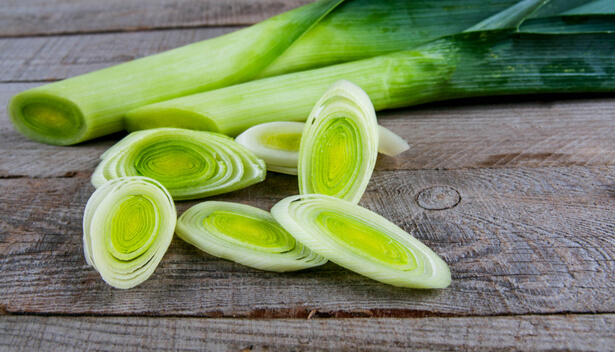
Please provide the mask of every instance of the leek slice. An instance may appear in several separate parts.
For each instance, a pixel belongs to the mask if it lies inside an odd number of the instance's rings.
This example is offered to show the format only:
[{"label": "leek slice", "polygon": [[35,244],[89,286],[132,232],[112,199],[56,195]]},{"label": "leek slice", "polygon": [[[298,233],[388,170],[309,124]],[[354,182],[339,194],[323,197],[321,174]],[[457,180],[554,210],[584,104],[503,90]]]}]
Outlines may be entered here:
[{"label": "leek slice", "polygon": [[301,138],[305,123],[299,122],[279,121],[281,122],[273,122],[257,125],[250,128],[235,138],[235,141],[250,150],[257,156],[264,160],[267,166],[267,170],[295,175],[297,175],[297,168],[298,156]]},{"label": "leek slice", "polygon": [[[253,152],[258,157],[264,160],[267,165],[267,170],[282,173],[293,175],[297,175],[297,167],[300,142],[305,123],[297,122],[280,121],[265,123],[251,127],[235,138],[235,141]],[[378,124],[379,139],[378,152],[390,156],[395,156],[409,149],[408,143],[399,136],[382,126]]]},{"label": "leek slice", "polygon": [[507,30],[492,30],[457,34],[428,43],[416,49],[338,65],[263,79],[155,104],[130,111],[126,117],[144,128],[163,111],[174,108],[176,120],[190,120],[190,128],[207,129],[234,136],[255,125],[273,121],[304,121],[317,101],[330,84],[341,79],[349,80],[361,87],[370,97],[376,110],[404,107],[430,102],[465,97],[510,94],[557,93],[570,92],[607,92],[615,90],[615,60],[611,60],[615,49],[615,33],[548,34],[519,32]]},{"label": "leek slice", "polygon": [[334,83],[315,105],[306,123],[300,145],[298,163],[298,173],[299,189],[301,194],[316,193],[336,196],[353,203],[358,203],[366,188],[376,163],[379,136],[374,108],[367,94],[358,86],[348,81],[341,80]]},{"label": "leek slice", "polygon": [[225,202],[211,201],[198,204],[190,208],[180,216],[176,229],[177,235],[185,241],[210,254],[237,262],[244,265],[264,270],[282,272],[299,270],[318,266],[328,262],[325,258],[313,252],[294,238],[266,211],[244,204]]},{"label": "leek slice", "polygon": [[160,183],[152,179],[144,177],[121,177],[113,180],[103,185],[92,194],[84,210],[83,229],[84,252],[87,263],[95,268],[109,285],[118,288],[125,289],[137,286],[151,276],[168,248],[172,239],[177,217],[175,206],[170,195]]},{"label": "leek slice", "polygon": [[314,251],[335,263],[372,279],[396,286],[418,288],[445,288],[451,283],[450,271],[446,263],[436,254],[421,242],[381,216],[362,207],[334,197],[317,194],[305,194],[286,198],[274,205],[271,212],[278,222],[296,238]]},{"label": "leek slice", "polygon": [[175,200],[196,199],[233,191],[261,182],[266,177],[266,168],[264,162],[247,149],[226,136],[210,132],[170,128],[160,128],[132,133],[105,152],[101,157],[102,161],[96,169],[91,179],[93,186],[99,187],[109,180],[125,176],[146,176],[157,180],[167,188]]}]

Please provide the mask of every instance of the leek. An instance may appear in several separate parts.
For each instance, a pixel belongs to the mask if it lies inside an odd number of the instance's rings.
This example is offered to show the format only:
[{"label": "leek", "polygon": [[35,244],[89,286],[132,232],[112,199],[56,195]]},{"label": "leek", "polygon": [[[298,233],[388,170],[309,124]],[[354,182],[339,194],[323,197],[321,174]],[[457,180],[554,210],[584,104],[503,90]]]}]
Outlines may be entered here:
[{"label": "leek", "polygon": [[317,193],[335,196],[357,204],[366,188],[376,163],[379,136],[374,108],[367,94],[359,87],[348,81],[342,80],[334,83],[315,105],[307,120],[300,145],[298,163],[298,173],[299,189],[301,194]]},{"label": "leek", "polygon": [[322,0],[282,14],[248,28],[219,37],[80,76],[28,90],[13,97],[9,104],[9,115],[16,129],[27,137],[43,143],[63,145],[73,144],[122,130],[124,113],[133,108],[173,98],[243,82],[252,79],[258,74],[317,22],[339,4],[343,0]]},{"label": "leek", "polygon": [[248,205],[226,202],[209,201],[198,204],[190,208],[180,216],[176,229],[177,235],[185,241],[210,254],[237,262],[241,264],[260,269],[280,272],[300,270],[321,265],[327,262],[325,258],[316,254],[299,242],[280,226],[270,213]]},{"label": "leek", "polygon": [[153,178],[166,187],[175,200],[196,199],[233,191],[261,182],[266,177],[266,168],[264,162],[248,150],[228,137],[210,132],[168,128],[163,128],[132,133],[105,152],[101,157],[102,160],[91,177],[93,186],[99,187],[109,180],[125,176],[144,176]]},{"label": "leek", "polygon": [[276,220],[290,233],[301,242],[317,253],[341,266],[373,279],[396,286],[418,288],[444,288],[450,284],[451,276],[447,264],[435,253],[419,241],[395,225],[379,215],[359,206],[334,197],[316,194],[305,194],[285,198],[274,206],[271,211]]},{"label": "leek", "polygon": [[108,284],[116,288],[127,289],[138,285],[149,278],[163,257],[172,239],[177,217],[175,206],[170,195],[161,184],[154,180],[144,177],[125,177],[115,179],[103,185],[94,192],[86,206],[83,219],[83,236],[85,257],[88,264],[94,267]]},{"label": "leek", "polygon": [[210,130],[234,136],[255,125],[275,121],[305,121],[312,108],[329,85],[340,79],[346,79],[360,86],[370,97],[376,110],[404,107],[441,100],[477,96],[512,94],[577,92],[606,92],[615,90],[613,53],[615,49],[615,33],[550,34],[534,33],[521,33],[510,30],[491,30],[457,34],[425,44],[416,49],[328,67],[263,79],[155,104],[130,111],[127,115],[127,125],[136,128],[148,128],[165,124],[165,120],[187,121],[187,127]]},{"label": "leek", "polygon": [[[303,70],[380,55],[406,49],[437,38],[459,32],[515,4],[517,0],[394,0],[382,1],[360,0],[347,1],[341,4],[342,0],[322,0],[275,17],[253,26],[226,35],[98,71],[28,90],[13,97],[9,105],[9,116],[16,129],[29,138],[44,143],[64,145],[77,143],[124,129],[123,115],[129,110],[157,102],[232,85],[258,78]],[[151,121],[149,127],[186,127],[191,121],[188,110],[176,115],[176,110],[168,109],[155,116],[162,121]],[[557,11],[564,11],[588,0],[576,0],[557,7]],[[132,119],[127,127],[131,130],[145,128]]]},{"label": "leek", "polygon": [[[297,167],[300,143],[302,134],[305,124],[301,122],[293,122],[282,121],[278,122],[271,122],[258,125],[251,127],[235,138],[235,141],[250,150],[258,157],[264,160],[267,166],[267,170],[282,173],[293,175],[297,175]],[[390,156],[395,156],[409,149],[408,143],[399,136],[382,126],[378,124],[379,139],[378,152]]]}]

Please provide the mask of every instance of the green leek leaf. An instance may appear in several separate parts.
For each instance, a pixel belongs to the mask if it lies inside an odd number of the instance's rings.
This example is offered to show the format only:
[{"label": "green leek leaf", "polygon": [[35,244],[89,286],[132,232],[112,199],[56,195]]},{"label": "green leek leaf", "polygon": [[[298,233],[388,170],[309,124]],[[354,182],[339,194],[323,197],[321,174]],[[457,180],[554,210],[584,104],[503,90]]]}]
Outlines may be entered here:
[{"label": "green leek leaf", "polygon": [[301,140],[298,161],[298,173],[299,189],[301,194],[317,193],[335,196],[353,203],[358,203],[366,188],[374,168],[377,157],[379,132],[374,108],[367,94],[359,87],[349,81],[341,80],[334,83],[315,105],[307,121]]},{"label": "green leek leaf", "polygon": [[166,187],[175,200],[196,199],[233,191],[243,188],[264,180],[266,173],[265,163],[251,152],[227,136],[209,132],[169,128],[162,128],[132,133],[101,155],[102,160],[92,176],[92,184],[97,188],[109,180],[125,176],[144,176],[153,178]]},{"label": "green leek leaf", "polygon": [[293,236],[317,253],[341,266],[373,279],[396,286],[418,288],[445,288],[451,283],[450,271],[446,263],[429,248],[394,224],[377,214],[359,206],[334,197],[317,194],[305,194],[285,198],[274,206],[271,211],[276,220]]},{"label": "green leek leaf", "polygon": [[260,269],[280,272],[300,270],[321,265],[327,262],[325,258],[313,252],[290,235],[268,212],[245,204],[211,201],[198,204],[190,208],[180,216],[176,229],[177,235],[185,241],[210,254],[237,262],[241,264]]},{"label": "green leek leaf", "polygon": [[177,217],[175,206],[170,195],[159,182],[145,177],[123,177],[112,180],[98,188],[90,198],[85,209],[83,223],[84,239],[84,250],[87,263],[95,268],[107,283],[117,288],[126,289],[138,285],[150,277],[165,253],[172,239]]}]

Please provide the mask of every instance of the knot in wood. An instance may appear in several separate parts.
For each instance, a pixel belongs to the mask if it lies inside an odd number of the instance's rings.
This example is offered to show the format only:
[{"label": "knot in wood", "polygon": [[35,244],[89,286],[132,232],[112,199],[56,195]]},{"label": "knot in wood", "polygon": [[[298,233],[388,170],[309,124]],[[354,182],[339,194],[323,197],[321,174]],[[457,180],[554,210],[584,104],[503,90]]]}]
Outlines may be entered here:
[{"label": "knot in wood", "polygon": [[441,186],[435,186],[422,190],[417,196],[418,205],[423,208],[429,210],[443,210],[451,208],[457,205],[461,199],[459,192],[451,187]]}]

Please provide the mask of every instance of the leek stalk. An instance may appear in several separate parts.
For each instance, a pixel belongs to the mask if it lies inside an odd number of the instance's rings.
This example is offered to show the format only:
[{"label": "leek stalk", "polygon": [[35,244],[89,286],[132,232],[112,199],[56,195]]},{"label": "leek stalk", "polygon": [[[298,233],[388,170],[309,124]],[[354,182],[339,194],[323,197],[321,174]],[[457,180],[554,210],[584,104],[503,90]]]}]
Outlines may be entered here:
[{"label": "leek stalk", "polygon": [[322,0],[274,17],[251,27],[209,40],[196,43],[155,55],[25,91],[13,97],[9,104],[9,115],[16,129],[29,138],[43,143],[63,145],[73,144],[122,130],[124,113],[133,108],[173,98],[247,81],[255,77],[294,42],[343,0]]},{"label": "leek stalk", "polygon": [[108,150],[101,156],[102,160],[90,179],[95,187],[100,187],[109,180],[125,176],[144,176],[153,178],[166,187],[174,200],[196,199],[229,192],[243,188],[264,180],[266,173],[265,163],[251,152],[227,136],[209,132],[167,128],[135,132],[129,135]]},{"label": "leek stalk", "polygon": [[108,284],[117,288],[125,289],[137,286],[151,276],[170,244],[177,219],[175,207],[170,195],[160,183],[149,178],[141,177],[124,177],[115,179],[103,185],[92,194],[85,208],[83,220],[83,235],[85,257],[88,264],[94,267]]},{"label": "leek stalk", "polygon": [[[16,129],[27,137],[40,142],[61,145],[73,144],[122,130],[124,114],[129,110],[157,102],[232,85],[258,78],[267,77],[380,55],[406,49],[437,38],[459,32],[515,4],[517,0],[389,0],[385,1],[353,0],[339,4],[344,0],[321,0],[233,33],[77,77],[35,88],[16,95],[9,104],[9,116]],[[588,0],[575,0],[556,7],[557,11],[564,11]],[[173,118],[165,121],[165,127],[172,126]],[[176,118],[189,119],[187,111]],[[176,127],[188,125],[188,121],[180,121]]]},{"label": "leek stalk", "polygon": [[552,34],[524,33],[508,30],[494,30],[463,33],[443,38],[423,45],[416,49],[318,69],[273,77],[172,100],[136,109],[127,114],[127,128],[134,130],[164,126],[170,124],[180,127],[209,130],[233,136],[257,124],[275,121],[305,121],[314,105],[330,84],[338,80],[346,79],[360,86],[370,97],[376,110],[403,107],[441,100],[478,96],[512,94],[581,92],[606,92],[615,90],[615,62],[612,58],[615,50],[615,33]]},{"label": "leek stalk", "polygon": [[418,288],[443,288],[449,285],[451,281],[450,271],[446,263],[428,247],[395,225],[379,215],[359,206],[334,197],[317,194],[305,194],[285,198],[274,206],[271,211],[276,220],[290,233],[301,242],[317,253],[341,266],[373,279],[396,286]]},{"label": "leek stalk", "polygon": [[328,262],[325,258],[313,252],[294,238],[282,227],[278,223],[271,214],[263,210],[247,205],[235,203],[210,201],[198,204],[190,208],[180,216],[176,229],[177,235],[185,241],[210,254],[263,270],[282,272],[299,270],[318,266]]}]

